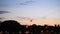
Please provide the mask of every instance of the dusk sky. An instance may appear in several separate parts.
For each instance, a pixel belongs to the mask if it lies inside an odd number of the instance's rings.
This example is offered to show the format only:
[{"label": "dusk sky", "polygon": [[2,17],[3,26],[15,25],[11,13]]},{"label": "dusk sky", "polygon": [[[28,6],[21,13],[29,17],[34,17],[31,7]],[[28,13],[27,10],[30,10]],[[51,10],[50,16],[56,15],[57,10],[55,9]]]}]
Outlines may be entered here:
[{"label": "dusk sky", "polygon": [[29,22],[29,18],[32,19],[33,19],[33,24],[60,24],[60,0],[0,0],[0,18],[3,17],[5,17],[7,19],[11,19],[12,18],[18,21],[20,21],[20,17],[22,21],[22,19],[24,20],[20,23],[25,24],[31,24]]}]

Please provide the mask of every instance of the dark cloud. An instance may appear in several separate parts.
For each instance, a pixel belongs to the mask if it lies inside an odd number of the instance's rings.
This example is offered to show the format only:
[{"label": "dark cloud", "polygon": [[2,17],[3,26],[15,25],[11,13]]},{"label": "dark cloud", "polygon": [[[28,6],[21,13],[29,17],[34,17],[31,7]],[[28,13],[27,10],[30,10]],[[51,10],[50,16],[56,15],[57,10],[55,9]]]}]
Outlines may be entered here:
[{"label": "dark cloud", "polygon": [[29,0],[31,1],[26,1],[22,3],[19,4],[21,5],[27,5],[33,3],[35,1]]},{"label": "dark cloud", "polygon": [[11,12],[5,11],[0,11],[0,14],[10,13]]}]

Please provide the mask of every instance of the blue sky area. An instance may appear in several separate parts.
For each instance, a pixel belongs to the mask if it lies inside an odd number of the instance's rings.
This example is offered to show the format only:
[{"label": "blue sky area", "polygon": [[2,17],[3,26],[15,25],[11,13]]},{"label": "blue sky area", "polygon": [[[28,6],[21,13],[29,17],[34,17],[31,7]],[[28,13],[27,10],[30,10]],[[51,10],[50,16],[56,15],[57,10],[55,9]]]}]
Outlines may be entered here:
[{"label": "blue sky area", "polygon": [[16,17],[17,16],[22,17],[20,16],[26,17],[39,18],[39,17],[44,18],[60,18],[60,0],[0,0],[0,11],[7,11],[11,13],[6,13],[0,14],[2,18],[2,16],[5,17],[9,17],[7,16]]}]

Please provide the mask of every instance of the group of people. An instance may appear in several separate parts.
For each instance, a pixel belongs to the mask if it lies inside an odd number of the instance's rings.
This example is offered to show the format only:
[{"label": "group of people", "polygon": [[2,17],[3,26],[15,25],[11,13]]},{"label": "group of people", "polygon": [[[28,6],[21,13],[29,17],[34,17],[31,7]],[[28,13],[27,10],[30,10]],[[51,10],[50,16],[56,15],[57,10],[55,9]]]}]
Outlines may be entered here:
[{"label": "group of people", "polygon": [[60,26],[58,25],[59,26],[54,25],[56,26],[51,26],[45,25],[43,26],[34,24],[32,25],[22,25],[17,22],[18,21],[11,20],[7,20],[3,22],[0,22],[0,33],[3,34],[60,34]]}]

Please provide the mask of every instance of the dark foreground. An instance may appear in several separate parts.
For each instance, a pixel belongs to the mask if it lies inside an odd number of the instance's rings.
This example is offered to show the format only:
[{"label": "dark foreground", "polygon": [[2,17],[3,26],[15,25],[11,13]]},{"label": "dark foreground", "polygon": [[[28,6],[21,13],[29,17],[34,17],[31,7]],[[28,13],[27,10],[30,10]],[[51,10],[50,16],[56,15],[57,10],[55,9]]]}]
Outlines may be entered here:
[{"label": "dark foreground", "polygon": [[60,25],[51,26],[45,25],[43,26],[39,25],[35,25],[35,24],[28,26],[30,25],[22,25],[17,22],[18,21],[9,20],[8,21],[0,22],[0,34],[60,34]]}]

